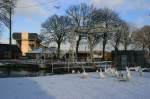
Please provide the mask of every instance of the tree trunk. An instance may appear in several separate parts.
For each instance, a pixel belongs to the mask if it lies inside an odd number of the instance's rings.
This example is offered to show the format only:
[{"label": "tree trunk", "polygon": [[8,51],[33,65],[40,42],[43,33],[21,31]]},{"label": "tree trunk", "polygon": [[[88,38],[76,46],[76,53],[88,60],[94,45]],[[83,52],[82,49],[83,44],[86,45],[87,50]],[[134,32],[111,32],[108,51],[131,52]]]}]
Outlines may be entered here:
[{"label": "tree trunk", "polygon": [[76,44],[76,57],[78,58],[77,54],[78,55],[79,46],[82,36],[80,34]]},{"label": "tree trunk", "polygon": [[[118,47],[119,45],[121,36],[119,32],[119,30],[116,35],[118,36],[116,36],[115,49],[116,53],[119,49]],[[119,33],[119,34],[118,35],[118,33]]]},{"label": "tree trunk", "polygon": [[57,58],[60,59],[60,47],[61,43],[57,43],[58,47],[57,52]]},{"label": "tree trunk", "polygon": [[150,55],[150,40],[149,42],[148,48],[149,50],[149,57]]},{"label": "tree trunk", "polygon": [[118,51],[119,39],[117,39],[115,45],[115,51],[117,52]]},{"label": "tree trunk", "polygon": [[145,48],[145,44],[143,42],[142,50],[144,51]]},{"label": "tree trunk", "polygon": [[103,45],[103,49],[102,60],[105,60],[105,48],[106,44],[104,42]]},{"label": "tree trunk", "polygon": [[126,52],[127,49],[127,45],[125,41],[124,49]]},{"label": "tree trunk", "polygon": [[115,51],[117,52],[118,51],[118,47],[116,45],[115,47]]},{"label": "tree trunk", "polygon": [[105,60],[105,50],[107,39],[107,35],[108,34],[104,33],[103,38],[103,49],[102,60]]},{"label": "tree trunk", "polygon": [[150,46],[149,48],[149,57],[150,55]]}]

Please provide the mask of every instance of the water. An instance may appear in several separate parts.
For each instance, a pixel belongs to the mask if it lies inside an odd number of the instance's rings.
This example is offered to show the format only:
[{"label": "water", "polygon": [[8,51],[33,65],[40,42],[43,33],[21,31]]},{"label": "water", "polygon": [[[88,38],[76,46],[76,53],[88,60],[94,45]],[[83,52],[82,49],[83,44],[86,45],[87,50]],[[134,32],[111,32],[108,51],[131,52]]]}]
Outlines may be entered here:
[{"label": "water", "polygon": [[33,71],[27,71],[23,70],[19,71],[15,71],[11,70],[12,71],[0,71],[0,78],[4,78],[13,77],[30,77],[43,76],[52,75],[54,74],[50,72],[52,71],[45,70]]}]

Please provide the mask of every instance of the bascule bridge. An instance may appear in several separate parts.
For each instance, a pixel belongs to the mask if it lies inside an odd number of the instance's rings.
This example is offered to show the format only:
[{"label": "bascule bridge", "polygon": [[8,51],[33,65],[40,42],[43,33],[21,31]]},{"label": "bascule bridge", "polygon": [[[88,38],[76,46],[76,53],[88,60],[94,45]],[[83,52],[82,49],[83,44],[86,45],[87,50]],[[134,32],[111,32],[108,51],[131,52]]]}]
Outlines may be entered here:
[{"label": "bascule bridge", "polygon": [[95,36],[99,37],[103,34],[101,33],[111,33],[119,31],[117,30],[119,29],[115,27],[111,27],[106,29],[105,27],[100,26],[96,26],[94,27],[82,27],[67,29],[68,32],[69,30],[70,36],[70,61],[75,62],[76,60],[76,52],[75,54],[76,50],[75,52],[76,46],[76,35],[79,34],[83,34],[88,40],[88,48],[90,52],[90,57],[89,55],[90,59],[90,62],[94,61],[93,60],[93,50],[95,46],[95,38],[94,38]]}]

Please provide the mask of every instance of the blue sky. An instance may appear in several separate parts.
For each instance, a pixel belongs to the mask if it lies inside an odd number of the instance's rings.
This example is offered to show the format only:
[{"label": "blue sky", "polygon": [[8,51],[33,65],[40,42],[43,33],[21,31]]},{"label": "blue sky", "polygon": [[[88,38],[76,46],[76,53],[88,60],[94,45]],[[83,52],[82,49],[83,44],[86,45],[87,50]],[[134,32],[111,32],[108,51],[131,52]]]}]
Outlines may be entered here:
[{"label": "blue sky", "polygon": [[[137,27],[141,27],[144,25],[150,25],[150,16],[148,16],[150,12],[150,0],[18,0],[17,7],[15,8],[15,12],[13,16],[13,32],[22,32],[24,31],[29,32],[33,32],[40,33],[41,27],[41,23],[45,21],[50,15],[57,14],[61,15],[65,14],[65,10],[70,6],[75,4],[84,3],[93,4],[95,7],[100,8],[107,7],[112,9],[118,13],[120,17],[128,22],[137,26]],[[4,29],[0,42],[7,43],[8,43],[8,37],[9,39],[8,30],[6,29]],[[60,6],[60,8],[58,9],[53,6]]]}]

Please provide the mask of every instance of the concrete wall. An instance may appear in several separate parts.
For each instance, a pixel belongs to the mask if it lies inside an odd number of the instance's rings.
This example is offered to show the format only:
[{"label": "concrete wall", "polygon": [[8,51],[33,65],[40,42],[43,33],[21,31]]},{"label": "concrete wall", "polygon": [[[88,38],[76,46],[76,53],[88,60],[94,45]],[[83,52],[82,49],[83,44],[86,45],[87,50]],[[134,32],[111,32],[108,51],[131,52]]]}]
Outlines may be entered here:
[{"label": "concrete wall", "polygon": [[23,32],[21,36],[22,40],[21,43],[21,47],[22,55],[25,56],[28,51],[29,53],[29,46],[28,33],[27,32]]}]

